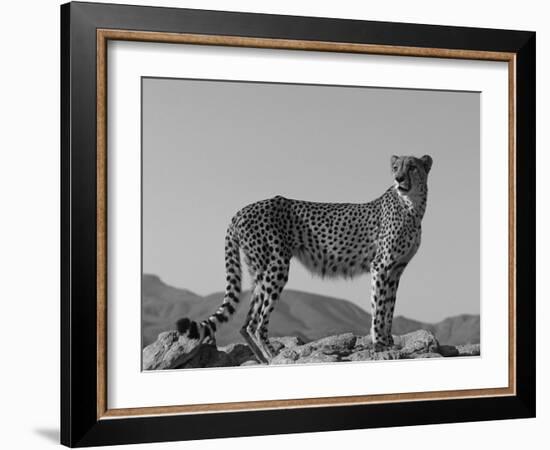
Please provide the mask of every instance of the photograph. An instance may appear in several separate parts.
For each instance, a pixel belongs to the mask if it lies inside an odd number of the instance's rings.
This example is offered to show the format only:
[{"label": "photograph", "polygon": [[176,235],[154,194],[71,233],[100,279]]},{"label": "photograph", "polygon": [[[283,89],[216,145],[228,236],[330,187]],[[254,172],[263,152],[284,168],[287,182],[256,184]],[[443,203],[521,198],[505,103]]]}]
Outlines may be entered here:
[{"label": "photograph", "polygon": [[481,357],[480,332],[480,92],[334,85],[153,77],[141,77],[141,200],[142,226],[141,341],[143,371],[251,366],[346,363],[437,358]]}]

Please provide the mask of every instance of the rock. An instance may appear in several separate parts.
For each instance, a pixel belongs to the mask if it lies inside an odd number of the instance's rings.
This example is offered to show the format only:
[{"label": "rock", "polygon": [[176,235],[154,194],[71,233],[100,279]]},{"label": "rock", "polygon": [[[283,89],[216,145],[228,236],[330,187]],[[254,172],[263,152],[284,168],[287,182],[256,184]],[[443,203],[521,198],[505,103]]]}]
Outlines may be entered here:
[{"label": "rock", "polygon": [[275,365],[286,364],[294,364],[299,358],[300,356],[295,350],[286,348],[281,351],[272,359],[271,364],[277,364]]},{"label": "rock", "polygon": [[439,352],[442,356],[447,357],[454,357],[459,355],[459,351],[458,351],[457,347],[449,345],[440,345],[439,348]]},{"label": "rock", "polygon": [[392,349],[388,350],[386,350],[374,352],[371,359],[374,360],[390,360],[403,359],[403,356],[400,351]]},{"label": "rock", "polygon": [[357,337],[351,333],[346,333],[346,334],[331,336],[314,341],[299,347],[295,347],[295,349],[301,357],[308,357],[312,354],[320,350],[325,354],[349,354],[354,349],[357,339]]},{"label": "rock", "polygon": [[256,358],[251,349],[245,344],[238,343],[236,344],[231,344],[227,346],[218,348],[219,350],[228,354],[231,359],[235,362],[235,365],[242,365],[243,362],[254,360],[257,364],[258,362]]},{"label": "rock", "polygon": [[217,347],[220,351],[223,351],[227,353],[230,353],[242,347],[246,348],[251,353],[252,353],[247,345],[245,345],[241,343],[233,343],[225,346],[221,346]]},{"label": "rock", "polygon": [[374,350],[370,349],[361,349],[341,359],[344,361],[362,361],[373,360],[374,352],[375,354]]},{"label": "rock", "polygon": [[341,360],[352,361],[360,361],[383,360],[389,360],[402,359],[401,353],[397,350],[390,350],[378,351],[378,352],[371,348],[372,349],[359,350],[346,357]]},{"label": "rock", "polygon": [[372,338],[370,334],[368,335],[362,336],[358,336],[356,340],[356,348],[372,348]]},{"label": "rock", "polygon": [[198,352],[184,363],[173,367],[176,368],[193,368],[216,367],[227,367],[240,365],[231,356],[231,355],[218,349],[214,345],[208,344],[210,345],[201,345]]},{"label": "rock", "polygon": [[288,348],[296,347],[297,346],[304,345],[304,341],[298,337],[290,336],[286,336],[288,337],[278,337],[270,338],[270,340],[274,346],[277,342],[277,344],[281,344],[285,347]]},{"label": "rock", "polygon": [[260,365],[260,364],[255,358],[254,360],[250,360],[246,361],[239,365],[244,366],[249,366]]},{"label": "rock", "polygon": [[189,359],[193,357],[198,351],[199,340],[191,340],[181,335],[176,331],[168,331],[159,334],[157,340],[143,349],[142,356],[142,366],[143,370],[157,370],[173,368],[183,364]]},{"label": "rock", "polygon": [[442,354],[433,352],[428,352],[430,353],[422,353],[410,355],[408,359],[417,359],[436,358],[440,358],[444,357]]},{"label": "rock", "polygon": [[433,334],[425,330],[419,330],[400,336],[394,336],[394,345],[399,348],[401,355],[404,357],[410,356],[415,354],[428,353],[438,353],[439,344]]},{"label": "rock", "polygon": [[322,351],[318,351],[313,353],[306,357],[302,358],[297,362],[301,364],[310,364],[321,363],[336,362],[340,360],[339,355],[337,354],[327,354]]},{"label": "rock", "polygon": [[464,345],[460,345],[456,347],[458,351],[458,356],[479,356],[480,354],[480,344],[468,344]]},{"label": "rock", "polygon": [[[359,336],[349,333],[330,336],[306,343],[296,337],[279,337],[269,339],[277,353],[270,363],[274,365],[314,364],[344,361],[362,361],[435,358],[459,356],[472,356],[481,354],[479,344],[458,346],[440,345],[432,333],[425,330],[419,330],[399,336],[394,336],[394,347],[378,350],[374,349],[370,336]],[[197,340],[191,341],[175,331],[170,331],[159,334],[157,340],[143,350],[143,370],[154,370],[174,368],[187,368],[249,366],[258,365],[259,362],[249,347],[245,344],[237,343],[218,348],[212,343],[199,345]]]}]

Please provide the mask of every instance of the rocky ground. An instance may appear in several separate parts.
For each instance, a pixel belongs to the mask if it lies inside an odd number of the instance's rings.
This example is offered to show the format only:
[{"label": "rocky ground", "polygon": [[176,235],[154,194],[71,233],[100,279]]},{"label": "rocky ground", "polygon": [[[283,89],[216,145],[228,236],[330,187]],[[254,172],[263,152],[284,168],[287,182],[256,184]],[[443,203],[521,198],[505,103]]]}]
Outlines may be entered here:
[{"label": "rocky ground", "polygon": [[[394,346],[390,349],[382,351],[374,351],[370,336],[360,336],[348,333],[331,336],[306,343],[295,337],[279,337],[270,339],[278,353],[270,364],[298,364],[355,361],[410,359],[467,356],[480,356],[480,344],[474,344],[454,346],[440,344],[431,332],[424,330],[419,330],[399,336],[394,336]],[[255,365],[259,363],[248,346],[240,343],[219,347],[212,344],[203,344],[199,346],[197,341],[190,340],[175,331],[167,331],[159,334],[157,340],[143,349],[143,370],[242,366]]]}]

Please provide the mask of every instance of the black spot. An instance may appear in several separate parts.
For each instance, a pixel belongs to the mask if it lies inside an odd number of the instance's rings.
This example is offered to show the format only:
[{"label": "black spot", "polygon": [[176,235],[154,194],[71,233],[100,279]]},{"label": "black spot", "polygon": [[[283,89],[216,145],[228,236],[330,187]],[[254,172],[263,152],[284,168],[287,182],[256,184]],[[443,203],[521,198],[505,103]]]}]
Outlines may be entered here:
[{"label": "black spot", "polygon": [[[211,328],[207,326],[204,326],[204,336],[207,337],[212,336]],[[202,324],[200,325],[204,325],[206,324]]]},{"label": "black spot", "polygon": [[214,315],[218,321],[219,322],[221,323],[229,321],[228,320],[228,318],[221,313],[220,312],[216,312]]},{"label": "black spot", "polygon": [[229,313],[229,314],[233,314],[235,312],[235,308],[229,303],[223,303],[222,306],[222,308],[226,308]]},{"label": "black spot", "polygon": [[216,323],[213,321],[209,319],[208,318],[208,322],[209,324],[211,329],[215,332],[217,330]]},{"label": "black spot", "polygon": [[227,292],[227,297],[231,299],[236,303],[240,302],[239,301],[239,299],[233,292],[229,292],[228,294]]}]

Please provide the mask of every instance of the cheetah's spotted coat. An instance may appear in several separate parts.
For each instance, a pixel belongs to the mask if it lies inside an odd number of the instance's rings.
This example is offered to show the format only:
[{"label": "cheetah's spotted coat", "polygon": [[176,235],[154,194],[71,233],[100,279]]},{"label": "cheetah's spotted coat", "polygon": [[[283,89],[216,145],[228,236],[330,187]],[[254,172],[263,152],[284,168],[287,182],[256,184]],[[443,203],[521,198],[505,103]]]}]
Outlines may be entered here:
[{"label": "cheetah's spotted coat", "polygon": [[199,324],[186,318],[177,321],[179,333],[187,333],[191,339],[213,340],[217,327],[228,321],[238,305],[241,286],[240,251],[244,254],[253,284],[249,314],[240,332],[260,361],[268,363],[276,354],[267,337],[269,318],[288,279],[290,259],[294,256],[312,272],[327,277],[350,277],[370,271],[372,277],[371,298],[372,319],[371,332],[373,343],[379,349],[393,345],[391,332],[394,309],[400,276],[420,245],[422,219],[426,208],[427,192],[427,176],[432,164],[432,158],[426,155],[421,158],[392,156],[391,161],[394,184],[383,195],[371,202],[362,204],[342,203],[318,203],[289,199],[280,196],[250,204],[235,214],[228,228],[225,241],[226,289],[223,303],[213,315]]}]

